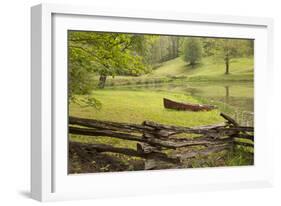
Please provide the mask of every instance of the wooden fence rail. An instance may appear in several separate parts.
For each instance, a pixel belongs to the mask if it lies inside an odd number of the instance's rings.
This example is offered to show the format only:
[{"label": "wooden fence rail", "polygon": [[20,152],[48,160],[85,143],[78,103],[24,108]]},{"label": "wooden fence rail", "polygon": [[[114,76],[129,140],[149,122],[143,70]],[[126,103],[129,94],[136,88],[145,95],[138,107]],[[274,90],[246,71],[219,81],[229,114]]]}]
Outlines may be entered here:
[{"label": "wooden fence rail", "polygon": [[[145,167],[145,169],[152,169],[158,161],[162,161],[170,163],[179,164],[184,160],[199,155],[206,155],[230,149],[237,145],[252,147],[254,146],[254,128],[241,126],[233,119],[222,112],[221,115],[226,121],[225,123],[191,128],[177,126],[165,125],[149,121],[145,121],[141,124],[120,123],[114,122],[80,118],[76,117],[69,117],[69,133],[73,134],[91,136],[92,138],[103,136],[136,142],[136,149],[122,148],[104,144],[92,144],[69,141],[69,147],[83,158],[90,160],[93,152],[108,152],[124,154],[130,156],[143,158],[149,162]],[[199,146],[201,147],[184,153],[180,152],[167,152],[167,151],[185,147],[193,147]]]}]

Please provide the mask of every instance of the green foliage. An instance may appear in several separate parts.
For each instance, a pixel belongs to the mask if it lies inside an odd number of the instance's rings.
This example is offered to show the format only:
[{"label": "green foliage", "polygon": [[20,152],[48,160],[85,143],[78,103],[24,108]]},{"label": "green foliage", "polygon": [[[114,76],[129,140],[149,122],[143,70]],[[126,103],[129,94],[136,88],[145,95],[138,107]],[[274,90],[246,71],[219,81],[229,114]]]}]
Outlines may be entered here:
[{"label": "green foliage", "polygon": [[189,62],[189,64],[193,66],[201,60],[202,56],[202,52],[203,52],[202,48],[202,44],[199,38],[191,37],[187,38],[186,38],[183,44],[183,49],[182,47],[183,53],[183,57],[184,61]]},{"label": "green foliage", "polygon": [[243,46],[245,46],[245,42],[244,40],[230,39],[218,39],[215,41],[215,45],[214,50],[216,55],[220,55],[224,58],[228,55],[230,59],[236,57],[242,56],[244,52],[244,50]]},{"label": "green foliage", "polygon": [[231,59],[239,57],[249,56],[252,55],[253,49],[253,40],[232,39],[218,39],[215,41],[215,45],[213,51],[214,51],[214,55],[219,59],[223,60],[225,64],[225,74],[229,74],[229,69],[231,61]]},{"label": "green foliage", "polygon": [[254,158],[253,149],[249,147],[238,146],[237,145],[235,149],[234,147],[234,151],[229,153],[228,154],[226,158],[226,164],[230,166],[234,166],[241,165],[239,166],[246,165],[253,165],[254,163]]},{"label": "green foliage", "polygon": [[201,38],[201,40],[203,48],[203,56],[205,57],[209,57],[214,55],[215,53],[214,48],[215,50],[216,44],[217,39],[213,38]]},{"label": "green foliage", "polygon": [[179,41],[181,37],[173,36],[165,36],[153,35],[154,39],[150,42],[149,47],[148,45],[149,51],[147,57],[148,61],[153,67],[162,62],[178,57],[179,53]]},{"label": "green foliage", "polygon": [[137,76],[141,74],[149,72],[150,68],[145,64],[141,55],[140,56],[145,37],[141,35],[114,33],[92,32],[69,31],[68,39],[69,59],[69,95],[76,94],[88,94],[93,87],[91,84],[91,74],[97,74],[104,76],[129,75]]}]

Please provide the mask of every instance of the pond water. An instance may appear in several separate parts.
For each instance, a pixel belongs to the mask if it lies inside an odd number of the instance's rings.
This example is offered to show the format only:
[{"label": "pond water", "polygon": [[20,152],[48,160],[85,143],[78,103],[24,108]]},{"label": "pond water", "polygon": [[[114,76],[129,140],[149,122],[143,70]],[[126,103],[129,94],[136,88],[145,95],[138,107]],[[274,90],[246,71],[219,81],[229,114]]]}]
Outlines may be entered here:
[{"label": "pond water", "polygon": [[[226,113],[231,115],[239,124],[246,126],[253,126],[254,122],[254,88],[253,83],[249,82],[233,82],[221,83],[210,82],[206,83],[188,83],[166,84],[150,84],[134,86],[123,86],[124,89],[141,90],[165,91],[182,93],[193,96],[198,99],[204,103],[218,106],[219,110]],[[117,88],[120,89],[120,87]]]}]

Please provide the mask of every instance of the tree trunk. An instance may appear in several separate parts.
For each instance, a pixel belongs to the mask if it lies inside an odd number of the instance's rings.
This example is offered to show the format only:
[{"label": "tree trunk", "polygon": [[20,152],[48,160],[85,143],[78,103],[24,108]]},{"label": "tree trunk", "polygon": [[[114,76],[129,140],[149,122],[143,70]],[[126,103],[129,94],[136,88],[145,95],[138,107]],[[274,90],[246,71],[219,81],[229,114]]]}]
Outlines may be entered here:
[{"label": "tree trunk", "polygon": [[229,90],[229,86],[225,86],[225,98],[227,105],[229,102],[229,98],[230,94]]},{"label": "tree trunk", "polygon": [[225,58],[225,63],[226,69],[225,74],[228,75],[229,73],[229,57],[227,54]]},{"label": "tree trunk", "polygon": [[107,76],[105,75],[101,75],[99,79],[98,87],[100,88],[104,88],[105,86],[105,84]]},{"label": "tree trunk", "polygon": [[176,37],[172,37],[172,58],[176,58],[178,55],[178,50],[177,52],[178,48],[178,38]]}]

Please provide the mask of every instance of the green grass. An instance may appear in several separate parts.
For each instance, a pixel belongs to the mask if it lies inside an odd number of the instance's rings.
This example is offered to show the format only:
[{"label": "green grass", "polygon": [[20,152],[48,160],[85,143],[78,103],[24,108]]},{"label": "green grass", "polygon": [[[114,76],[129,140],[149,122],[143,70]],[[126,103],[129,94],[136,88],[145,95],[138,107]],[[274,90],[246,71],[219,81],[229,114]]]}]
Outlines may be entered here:
[{"label": "green grass", "polygon": [[164,63],[159,67],[153,71],[151,75],[148,76],[167,76],[171,75],[175,76],[180,75],[186,75],[188,72],[187,66],[185,62],[180,57],[171,60]]},{"label": "green grass", "polygon": [[197,80],[218,80],[222,81],[233,80],[253,80],[253,58],[239,58],[231,60],[230,67],[230,74],[225,76],[225,66],[223,62],[216,63],[216,60],[212,58],[203,58],[202,62],[196,66],[192,67],[184,62],[181,57],[174,59],[164,63],[162,66],[155,70],[153,72],[150,76],[185,76],[194,81]]},{"label": "green grass", "polygon": [[155,121],[160,123],[167,124],[185,126],[189,127],[193,126],[204,125],[222,122],[222,118],[219,116],[219,112],[215,110],[207,112],[191,112],[187,111],[185,112],[166,109],[163,106],[163,97],[169,98],[178,101],[194,103],[200,103],[195,98],[181,93],[158,91],[146,91],[114,90],[107,89],[103,90],[93,91],[92,96],[98,99],[102,104],[102,108],[99,110],[89,107],[81,107],[76,104],[70,104],[70,115],[80,117],[91,118],[100,120],[104,120],[120,122],[128,122],[140,124],[145,120]]},{"label": "green grass", "polygon": [[138,77],[119,76],[113,77],[108,77],[107,86],[126,85],[138,84],[136,85],[145,84],[162,83],[187,81],[192,82],[201,82],[218,81],[222,82],[245,81],[253,81],[254,76],[253,73],[253,64],[254,60],[253,57],[249,57],[232,59],[230,65],[230,74],[225,75],[225,66],[224,62],[218,60],[211,57],[205,58],[202,59],[201,63],[193,67],[184,62],[181,57],[179,57],[172,60],[162,63],[161,66],[154,70],[149,74]]}]

